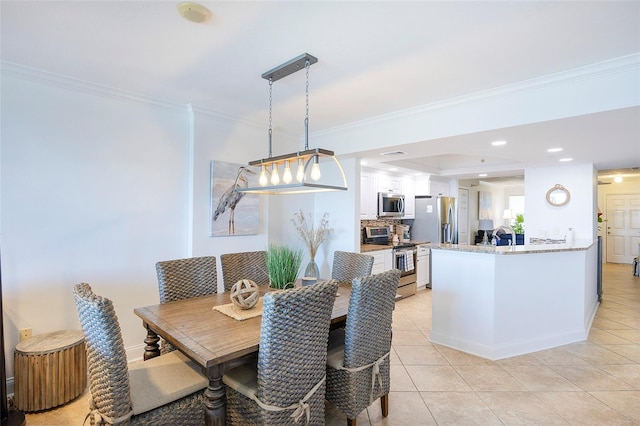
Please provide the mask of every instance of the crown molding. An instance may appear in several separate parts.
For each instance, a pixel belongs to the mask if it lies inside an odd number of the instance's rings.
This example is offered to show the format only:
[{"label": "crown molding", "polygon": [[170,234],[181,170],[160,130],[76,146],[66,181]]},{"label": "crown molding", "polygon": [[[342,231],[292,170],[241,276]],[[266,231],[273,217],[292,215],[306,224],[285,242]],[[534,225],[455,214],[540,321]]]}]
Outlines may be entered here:
[{"label": "crown molding", "polygon": [[313,133],[314,137],[318,137],[388,122],[423,114],[431,111],[459,106],[464,104],[477,102],[483,100],[512,96],[543,90],[551,87],[565,85],[584,80],[595,79],[626,72],[640,70],[640,52],[569,70],[538,77],[523,81],[472,93],[436,102],[405,109],[322,130]]},{"label": "crown molding", "polygon": [[[389,113],[311,133],[314,137],[318,137],[411,117],[433,111],[489,99],[517,95],[546,89],[551,87],[564,85],[583,80],[594,79],[640,69],[640,52],[577,68],[473,93]],[[106,97],[132,100],[187,112],[203,114],[223,120],[241,123],[248,126],[262,128],[265,124],[241,117],[223,113],[209,108],[192,104],[182,104],[110,87],[5,61],[0,61],[0,74],[63,89]],[[288,135],[293,138],[298,135]]]},{"label": "crown molding", "polygon": [[265,127],[265,123],[256,121],[233,115],[220,112],[216,110],[203,106],[189,103],[189,107],[194,114],[201,114],[216,118],[227,121],[237,122],[245,125],[262,129],[266,128]]},{"label": "crown molding", "polygon": [[225,121],[238,122],[245,125],[258,128],[264,128],[264,124],[244,118],[227,114],[202,106],[191,104],[181,104],[140,94],[66,76],[5,61],[0,61],[0,75],[12,77],[49,86],[82,93],[111,98],[123,99],[146,103],[171,109],[176,109],[193,115],[202,114],[220,119]]},{"label": "crown molding", "polygon": [[182,111],[186,111],[186,105],[173,102],[107,86],[62,75],[5,61],[0,61],[0,75],[7,76],[58,88],[88,94],[110,98],[125,99],[154,105],[170,109],[174,109]]}]

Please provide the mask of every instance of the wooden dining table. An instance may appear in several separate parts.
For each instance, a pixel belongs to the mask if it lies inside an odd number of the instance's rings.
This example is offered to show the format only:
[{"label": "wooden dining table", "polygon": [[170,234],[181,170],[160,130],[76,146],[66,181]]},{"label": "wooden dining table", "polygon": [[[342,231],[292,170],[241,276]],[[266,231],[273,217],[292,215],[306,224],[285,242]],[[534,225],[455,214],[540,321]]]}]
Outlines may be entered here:
[{"label": "wooden dining table", "polygon": [[[206,425],[224,425],[226,419],[225,404],[226,406],[225,389],[222,379],[225,370],[247,362],[256,356],[260,344],[261,316],[242,320],[237,320],[212,308],[216,306],[230,303],[230,293],[215,294],[143,307],[133,309],[134,313],[141,318],[146,331],[144,360],[160,355],[159,344],[160,336],[169,342],[196,363],[201,366],[209,381],[205,394],[204,411]],[[346,319],[351,291],[350,283],[341,283],[334,304],[331,320],[331,327],[337,327],[344,323]],[[263,288],[260,293],[269,291]]]}]

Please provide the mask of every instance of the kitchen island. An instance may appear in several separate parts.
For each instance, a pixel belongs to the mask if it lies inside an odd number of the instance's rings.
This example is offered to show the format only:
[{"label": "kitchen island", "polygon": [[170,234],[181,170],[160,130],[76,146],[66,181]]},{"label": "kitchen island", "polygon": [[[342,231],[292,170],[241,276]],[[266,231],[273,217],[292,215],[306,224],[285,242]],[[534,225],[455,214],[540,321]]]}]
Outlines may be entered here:
[{"label": "kitchen island", "polygon": [[586,339],[598,306],[597,285],[597,243],[583,240],[570,246],[565,244],[510,246],[480,246],[444,244],[432,246],[432,327],[430,341],[493,360],[534,352]]}]

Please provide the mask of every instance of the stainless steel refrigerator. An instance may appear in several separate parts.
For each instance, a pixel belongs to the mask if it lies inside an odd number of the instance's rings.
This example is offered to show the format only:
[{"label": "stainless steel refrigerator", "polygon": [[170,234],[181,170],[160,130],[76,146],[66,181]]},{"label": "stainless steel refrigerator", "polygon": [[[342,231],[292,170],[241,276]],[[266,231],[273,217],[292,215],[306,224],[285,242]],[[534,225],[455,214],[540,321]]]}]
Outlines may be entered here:
[{"label": "stainless steel refrigerator", "polygon": [[404,220],[402,222],[410,225],[411,239],[417,241],[427,241],[433,243],[447,243],[458,244],[457,207],[456,198],[452,197],[438,196],[415,196],[415,219]]}]

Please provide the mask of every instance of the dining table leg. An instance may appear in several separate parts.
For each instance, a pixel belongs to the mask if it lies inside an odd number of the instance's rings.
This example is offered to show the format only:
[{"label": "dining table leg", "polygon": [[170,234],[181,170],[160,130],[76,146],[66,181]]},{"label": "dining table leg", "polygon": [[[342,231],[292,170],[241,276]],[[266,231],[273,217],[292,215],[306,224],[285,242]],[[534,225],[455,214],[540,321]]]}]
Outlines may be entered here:
[{"label": "dining table leg", "polygon": [[146,345],[145,350],[143,357],[145,361],[151,358],[159,356],[160,354],[159,344],[158,343],[160,339],[158,335],[146,324],[143,324],[147,331],[147,336],[144,341]]},{"label": "dining table leg", "polygon": [[208,385],[204,393],[205,400],[204,404],[205,416],[205,422],[206,426],[221,426],[225,425],[226,419],[226,401],[225,386],[222,381],[224,366],[219,364],[211,367],[207,369],[207,375],[209,379]]}]

